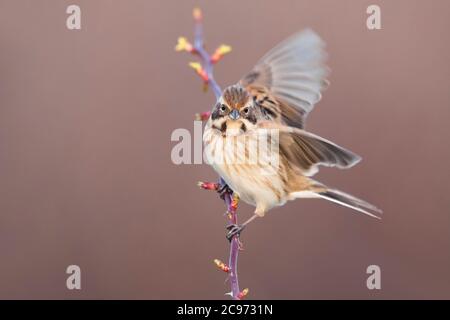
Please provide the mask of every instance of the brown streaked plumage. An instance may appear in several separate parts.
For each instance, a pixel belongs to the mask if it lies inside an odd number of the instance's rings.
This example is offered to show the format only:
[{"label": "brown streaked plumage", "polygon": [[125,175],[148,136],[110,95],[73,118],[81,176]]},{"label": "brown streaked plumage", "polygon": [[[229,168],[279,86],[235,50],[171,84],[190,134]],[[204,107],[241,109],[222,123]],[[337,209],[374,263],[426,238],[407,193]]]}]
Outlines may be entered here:
[{"label": "brown streaked plumage", "polygon": [[247,103],[249,98],[250,98],[249,92],[247,90],[240,86],[234,85],[236,86],[230,86],[226,88],[223,92],[223,98],[225,103],[232,108],[236,109],[240,109],[241,108]]},{"label": "brown streaked plumage", "polygon": [[[374,217],[381,211],[371,204],[345,193],[328,187],[310,178],[318,171],[319,165],[348,169],[360,161],[360,157],[332,142],[304,130],[304,123],[308,114],[321,98],[321,92],[327,84],[328,69],[324,63],[326,56],[322,40],[312,30],[306,30],[287,39],[266,54],[251,71],[236,84],[226,88],[213,109],[211,116],[206,125],[203,139],[205,147],[205,153],[208,161],[238,196],[244,201],[256,207],[254,216],[242,225],[232,229],[228,235],[229,239],[257,216],[262,216],[273,207],[283,205],[286,201],[301,198],[322,198],[346,206]],[[250,161],[256,153],[256,161]]]}]

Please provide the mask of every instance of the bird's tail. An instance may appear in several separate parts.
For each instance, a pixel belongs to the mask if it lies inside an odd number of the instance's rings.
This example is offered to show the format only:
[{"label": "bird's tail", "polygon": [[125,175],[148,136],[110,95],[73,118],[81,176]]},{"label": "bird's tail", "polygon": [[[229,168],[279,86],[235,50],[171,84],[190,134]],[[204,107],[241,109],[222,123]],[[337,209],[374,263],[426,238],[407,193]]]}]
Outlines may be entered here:
[{"label": "bird's tail", "polygon": [[310,191],[306,191],[294,192],[290,194],[296,198],[322,198],[341,205],[350,208],[368,215],[375,218],[380,219],[379,215],[383,212],[375,206],[365,201],[355,197],[351,195],[338,190],[326,188],[322,187],[318,188],[314,188]]}]

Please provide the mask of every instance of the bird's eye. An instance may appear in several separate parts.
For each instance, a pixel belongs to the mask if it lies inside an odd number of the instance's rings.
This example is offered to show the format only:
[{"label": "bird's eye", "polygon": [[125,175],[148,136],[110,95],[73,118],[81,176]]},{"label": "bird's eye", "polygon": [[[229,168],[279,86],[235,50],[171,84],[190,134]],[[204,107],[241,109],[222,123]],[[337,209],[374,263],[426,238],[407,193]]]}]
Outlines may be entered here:
[{"label": "bird's eye", "polygon": [[223,103],[220,108],[221,111],[224,112],[228,109],[227,108]]},{"label": "bird's eye", "polygon": [[244,114],[246,114],[246,116],[249,112],[249,108],[247,107],[243,109]]}]

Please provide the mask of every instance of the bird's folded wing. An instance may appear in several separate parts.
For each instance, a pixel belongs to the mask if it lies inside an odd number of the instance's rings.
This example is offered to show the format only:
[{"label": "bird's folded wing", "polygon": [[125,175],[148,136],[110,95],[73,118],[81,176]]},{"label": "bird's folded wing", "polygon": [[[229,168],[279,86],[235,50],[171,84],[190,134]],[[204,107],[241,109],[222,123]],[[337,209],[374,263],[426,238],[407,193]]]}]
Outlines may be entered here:
[{"label": "bird's folded wing", "polygon": [[240,84],[245,87],[251,92],[257,90],[261,91],[268,90],[271,96],[280,103],[281,115],[285,123],[291,126],[302,128],[304,119],[314,106],[321,98],[321,91],[327,83],[325,79],[328,73],[328,70],[324,63],[326,56],[324,49],[324,44],[318,35],[311,30],[306,30],[293,35],[279,44],[264,56],[260,60],[250,73],[249,73],[240,80]]},{"label": "bird's folded wing", "polygon": [[342,169],[351,167],[360,161],[360,157],[352,152],[341,147],[330,141],[301,129],[280,125],[267,121],[259,123],[259,130],[275,130],[270,133],[271,136],[277,136],[280,156],[287,161],[290,166],[298,170],[305,176],[313,176],[318,170],[318,165],[337,167]]}]

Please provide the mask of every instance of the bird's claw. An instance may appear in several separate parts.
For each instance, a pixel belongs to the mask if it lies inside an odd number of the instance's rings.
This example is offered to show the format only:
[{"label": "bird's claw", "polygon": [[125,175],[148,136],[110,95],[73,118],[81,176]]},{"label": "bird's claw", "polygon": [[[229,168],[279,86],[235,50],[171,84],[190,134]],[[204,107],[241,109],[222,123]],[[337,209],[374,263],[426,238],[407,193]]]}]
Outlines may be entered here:
[{"label": "bird's claw", "polygon": [[234,236],[240,237],[240,234],[245,227],[244,225],[229,224],[226,228],[228,231],[226,238],[231,242]]},{"label": "bird's claw", "polygon": [[218,192],[221,199],[223,200],[226,193],[232,194],[233,192],[233,190],[226,184],[219,184],[217,191]]}]

